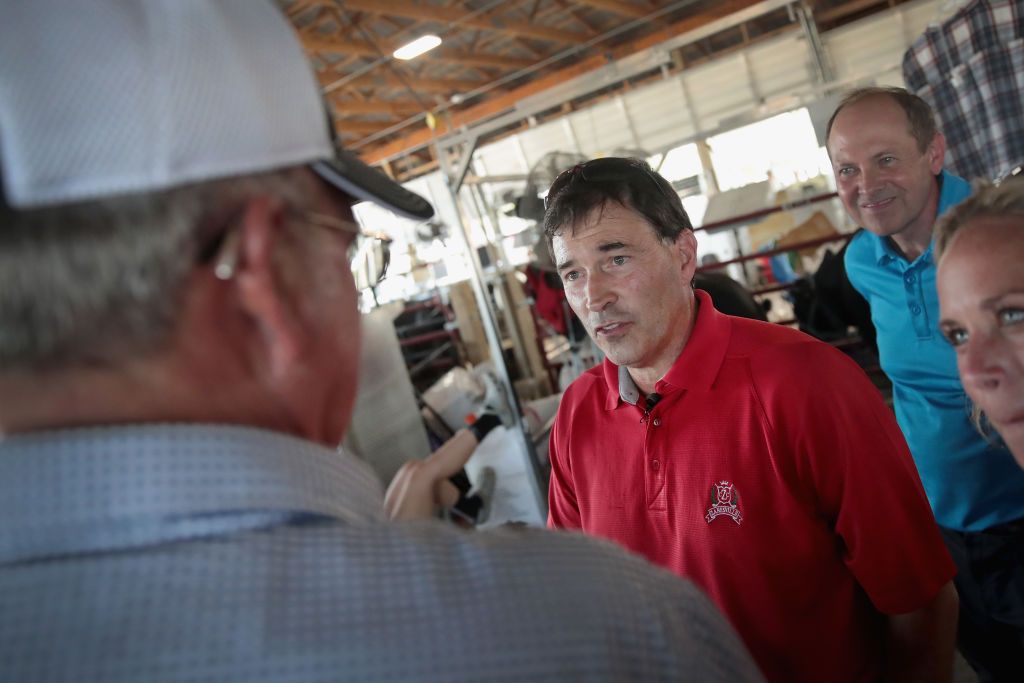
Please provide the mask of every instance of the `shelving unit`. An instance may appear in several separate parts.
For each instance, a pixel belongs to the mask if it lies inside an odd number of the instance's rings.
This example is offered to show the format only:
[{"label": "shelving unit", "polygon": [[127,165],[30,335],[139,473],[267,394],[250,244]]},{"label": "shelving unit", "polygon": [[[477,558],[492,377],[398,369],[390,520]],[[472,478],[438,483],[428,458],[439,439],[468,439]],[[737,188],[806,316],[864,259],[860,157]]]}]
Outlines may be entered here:
[{"label": "shelving unit", "polygon": [[443,301],[438,292],[428,299],[409,302],[395,319],[394,324],[404,360],[414,387],[419,392],[425,391],[447,371],[463,362],[465,357],[458,329],[454,322],[455,318],[451,308]]}]

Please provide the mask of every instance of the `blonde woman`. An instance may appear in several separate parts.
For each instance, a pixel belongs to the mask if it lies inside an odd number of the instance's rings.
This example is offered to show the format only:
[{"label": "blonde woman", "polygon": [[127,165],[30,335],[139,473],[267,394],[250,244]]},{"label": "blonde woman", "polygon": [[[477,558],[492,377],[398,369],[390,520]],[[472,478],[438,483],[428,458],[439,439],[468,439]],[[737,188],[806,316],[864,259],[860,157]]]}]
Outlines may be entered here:
[{"label": "blonde woman", "polygon": [[979,424],[995,428],[1020,465],[1024,468],[1024,177],[1016,176],[996,186],[981,186],[974,195],[945,216],[936,227],[936,249],[939,260],[937,282],[941,313],[940,330],[956,351],[958,365],[964,388],[974,402]]}]

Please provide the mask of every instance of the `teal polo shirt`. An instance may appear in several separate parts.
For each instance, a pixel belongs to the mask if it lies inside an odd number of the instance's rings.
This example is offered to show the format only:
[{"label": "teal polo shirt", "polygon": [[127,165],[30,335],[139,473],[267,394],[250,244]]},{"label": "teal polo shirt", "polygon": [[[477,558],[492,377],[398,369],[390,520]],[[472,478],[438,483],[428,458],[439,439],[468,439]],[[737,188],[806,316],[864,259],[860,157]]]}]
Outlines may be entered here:
[{"label": "teal polo shirt", "polygon": [[[939,307],[932,245],[911,263],[898,253],[886,239],[862,229],[851,241],[844,260],[850,282],[868,301],[877,336],[881,366],[893,384],[895,414],[913,455],[937,522],[943,527],[964,531],[976,531],[1024,517],[1024,473],[1004,447],[990,443],[978,433],[970,420],[970,402],[959,380],[955,352],[938,331]],[[961,178],[944,171],[937,177],[940,184],[939,216],[969,196],[972,188]]]}]

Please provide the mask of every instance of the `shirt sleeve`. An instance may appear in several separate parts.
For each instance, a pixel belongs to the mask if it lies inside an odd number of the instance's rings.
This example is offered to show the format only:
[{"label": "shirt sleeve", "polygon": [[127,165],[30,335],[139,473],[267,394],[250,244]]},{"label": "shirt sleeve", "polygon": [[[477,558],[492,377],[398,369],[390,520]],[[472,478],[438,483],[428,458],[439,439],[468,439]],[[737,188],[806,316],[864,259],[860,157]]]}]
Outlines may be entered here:
[{"label": "shirt sleeve", "polygon": [[911,455],[893,414],[869,379],[853,361],[824,343],[798,344],[783,362],[788,366],[787,376],[797,385],[766,399],[779,448],[792,450],[797,481],[804,496],[832,526],[842,543],[843,559],[879,611],[890,614],[908,613],[926,606],[955,573],[955,568],[942,540]]},{"label": "shirt sleeve", "polygon": [[553,528],[572,529],[582,529],[581,517],[572,478],[571,466],[568,460],[569,450],[567,440],[571,418],[569,414],[569,392],[565,393],[549,437],[549,457],[551,468],[548,497],[549,507],[548,525]]}]

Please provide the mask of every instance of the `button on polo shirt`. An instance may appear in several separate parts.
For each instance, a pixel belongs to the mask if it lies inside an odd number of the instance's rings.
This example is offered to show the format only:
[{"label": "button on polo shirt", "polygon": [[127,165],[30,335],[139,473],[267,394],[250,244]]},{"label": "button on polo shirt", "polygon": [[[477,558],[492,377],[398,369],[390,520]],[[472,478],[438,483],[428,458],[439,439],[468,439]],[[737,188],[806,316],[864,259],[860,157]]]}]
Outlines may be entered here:
[{"label": "button on polo shirt", "polygon": [[891,311],[895,314],[908,316],[913,329],[914,335],[917,339],[926,340],[937,334],[937,320],[933,320],[928,314],[926,292],[926,284],[930,281],[934,292],[934,272],[931,247],[912,262],[907,262],[886,242],[883,246],[884,253],[878,258],[878,265],[891,273],[903,281],[903,295],[899,302],[899,311]]},{"label": "button on polo shirt", "polygon": [[625,370],[607,361],[584,374],[566,390],[551,436],[550,524],[555,527],[579,529],[611,539],[696,582],[709,593],[734,624],[770,681],[875,681],[884,637],[875,608],[891,614],[913,611],[929,602],[954,573],[898,427],[874,386],[854,363],[831,347],[787,328],[717,313],[706,293],[697,291],[699,307],[694,330],[681,356],[654,389],[662,398],[645,417],[641,396]]}]

